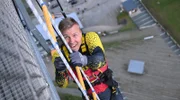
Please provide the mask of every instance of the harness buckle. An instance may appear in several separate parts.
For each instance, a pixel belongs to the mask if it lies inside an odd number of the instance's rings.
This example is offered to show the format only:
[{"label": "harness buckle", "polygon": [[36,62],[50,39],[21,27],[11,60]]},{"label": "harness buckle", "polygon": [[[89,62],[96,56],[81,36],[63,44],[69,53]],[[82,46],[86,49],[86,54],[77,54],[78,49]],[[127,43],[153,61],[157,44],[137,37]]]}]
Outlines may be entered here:
[{"label": "harness buckle", "polygon": [[99,79],[99,78],[96,74],[92,73],[94,74],[92,75],[95,79],[90,82],[93,83]]}]

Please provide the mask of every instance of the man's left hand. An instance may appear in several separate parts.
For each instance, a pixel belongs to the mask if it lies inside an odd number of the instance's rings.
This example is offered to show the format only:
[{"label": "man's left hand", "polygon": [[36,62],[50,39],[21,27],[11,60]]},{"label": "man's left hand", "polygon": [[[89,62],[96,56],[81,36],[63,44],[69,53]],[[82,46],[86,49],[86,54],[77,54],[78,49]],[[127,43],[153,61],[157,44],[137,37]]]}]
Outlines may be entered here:
[{"label": "man's left hand", "polygon": [[80,52],[76,51],[74,52],[71,54],[70,53],[70,57],[71,61],[70,62],[73,68],[74,67],[78,66],[81,67],[87,65],[88,60],[87,62],[87,56],[81,54]]}]

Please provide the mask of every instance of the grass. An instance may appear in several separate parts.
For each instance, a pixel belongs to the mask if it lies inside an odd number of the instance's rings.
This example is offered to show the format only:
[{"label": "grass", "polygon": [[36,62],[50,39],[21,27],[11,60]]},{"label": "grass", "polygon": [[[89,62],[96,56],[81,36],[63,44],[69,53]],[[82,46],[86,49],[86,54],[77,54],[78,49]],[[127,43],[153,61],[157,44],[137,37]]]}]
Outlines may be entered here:
[{"label": "grass", "polygon": [[82,100],[82,97],[70,95],[71,94],[59,93],[60,97],[61,100]]},{"label": "grass", "polygon": [[180,23],[179,25],[180,21],[180,0],[142,0],[144,4],[145,4],[148,9],[152,14],[158,21],[159,23],[163,25],[163,26],[180,45]]},{"label": "grass", "polygon": [[67,89],[68,88],[78,88],[77,84],[73,82],[69,82]]},{"label": "grass", "polygon": [[[67,84],[69,85],[65,88],[78,88],[78,86],[76,85],[77,84],[71,81]],[[55,86],[58,86],[56,82],[54,80],[53,82]]]},{"label": "grass", "polygon": [[118,24],[121,20],[125,19],[127,21],[126,25],[119,30],[120,31],[122,32],[123,31],[131,30],[135,28],[136,28],[136,26],[132,21],[127,12],[123,12],[119,13],[119,15],[117,17]]},{"label": "grass", "polygon": [[120,45],[120,42],[118,41],[112,41],[114,42],[103,43],[104,48],[106,49],[116,47]]},{"label": "grass", "polygon": [[[61,100],[82,100],[82,97],[71,95],[72,94],[62,93],[58,92],[59,95]],[[67,88],[77,88],[78,90],[78,87],[75,83],[71,82],[69,83]],[[56,82],[54,82],[54,85],[57,86]]]}]

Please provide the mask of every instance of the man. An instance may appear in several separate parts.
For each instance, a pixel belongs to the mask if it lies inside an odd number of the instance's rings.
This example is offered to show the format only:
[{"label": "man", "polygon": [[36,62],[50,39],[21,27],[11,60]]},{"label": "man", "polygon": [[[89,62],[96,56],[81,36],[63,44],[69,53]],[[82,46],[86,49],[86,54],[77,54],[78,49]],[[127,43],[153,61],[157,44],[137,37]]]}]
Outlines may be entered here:
[{"label": "man", "polygon": [[[123,100],[120,92],[118,88],[117,87],[117,82],[112,79],[112,72],[108,67],[105,57],[105,52],[103,46],[99,37],[95,32],[89,32],[83,35],[78,24],[74,19],[70,18],[65,18],[61,22],[60,21],[59,28],[68,44],[74,53],[70,54],[64,44],[61,45],[61,49],[66,59],[69,63],[72,69],[75,70],[76,65],[77,66],[82,67],[89,80],[92,84],[96,92],[101,100]],[[56,51],[52,56],[52,60],[56,69],[56,77],[55,79],[58,86],[62,87],[66,87],[68,84],[68,76],[70,76],[66,68],[66,67],[57,53]],[[89,96],[91,97],[92,93],[92,92],[87,83],[86,80],[84,80],[87,91]],[[77,73],[74,70],[75,74]]]}]

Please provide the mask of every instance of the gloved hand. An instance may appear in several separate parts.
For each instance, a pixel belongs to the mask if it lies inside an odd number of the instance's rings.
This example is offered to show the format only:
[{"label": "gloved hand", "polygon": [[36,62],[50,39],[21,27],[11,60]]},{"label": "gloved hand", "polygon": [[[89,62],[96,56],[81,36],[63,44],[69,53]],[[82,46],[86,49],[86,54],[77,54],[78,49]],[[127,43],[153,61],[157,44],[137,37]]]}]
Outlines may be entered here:
[{"label": "gloved hand", "polygon": [[88,60],[87,62],[87,56],[81,54],[80,52],[76,51],[74,52],[71,54],[70,53],[70,57],[71,61],[70,62],[72,67],[76,67],[77,66],[81,67],[87,65]]},{"label": "gloved hand", "polygon": [[66,68],[66,67],[61,58],[60,57],[56,57],[58,58],[55,58],[55,60],[54,64],[56,68],[56,70],[60,71],[64,71]]}]

